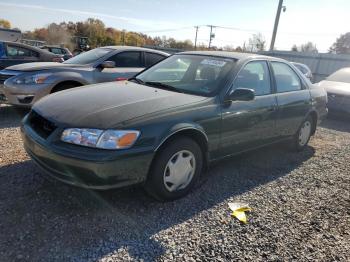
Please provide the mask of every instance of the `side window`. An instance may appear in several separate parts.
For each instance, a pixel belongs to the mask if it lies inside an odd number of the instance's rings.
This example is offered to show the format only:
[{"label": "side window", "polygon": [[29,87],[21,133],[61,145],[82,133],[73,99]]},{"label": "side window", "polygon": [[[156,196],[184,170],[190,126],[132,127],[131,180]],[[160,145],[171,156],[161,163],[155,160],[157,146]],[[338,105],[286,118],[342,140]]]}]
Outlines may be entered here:
[{"label": "side window", "polygon": [[276,82],[276,86],[277,90],[278,93],[294,91],[297,91],[302,89],[301,81],[297,74],[286,64],[281,62],[271,62]]},{"label": "side window", "polygon": [[234,83],[234,89],[239,88],[245,88],[254,89],[256,96],[262,95],[266,95],[271,93],[270,77],[268,67],[266,61],[254,61],[248,63],[239,73]]},{"label": "side window", "polygon": [[32,55],[32,51],[28,49],[16,46],[11,45],[7,45],[7,53],[8,57],[29,57],[34,56],[36,55]]},{"label": "side window", "polygon": [[125,52],[119,53],[115,55],[108,59],[106,60],[114,61],[116,65],[116,67],[143,67],[141,60],[141,52],[133,51],[127,51],[129,52]]},{"label": "side window", "polygon": [[159,54],[153,53],[145,52],[145,61],[146,67],[147,67],[151,66],[164,59],[165,57]]}]

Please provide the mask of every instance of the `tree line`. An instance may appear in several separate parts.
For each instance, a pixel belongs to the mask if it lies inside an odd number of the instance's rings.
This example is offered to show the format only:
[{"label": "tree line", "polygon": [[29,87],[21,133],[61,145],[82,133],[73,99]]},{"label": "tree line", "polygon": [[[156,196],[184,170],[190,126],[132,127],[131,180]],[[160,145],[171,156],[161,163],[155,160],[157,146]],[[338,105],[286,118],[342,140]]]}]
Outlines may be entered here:
[{"label": "tree line", "polygon": [[[89,18],[85,21],[75,22],[62,22],[58,24],[52,23],[45,27],[23,32],[23,38],[28,39],[44,41],[48,44],[63,45],[73,50],[74,48],[74,37],[88,37],[90,48],[95,48],[100,46],[117,45],[148,46],[156,46],[166,48],[170,48],[186,50],[194,50],[194,43],[190,40],[179,41],[171,37],[161,36],[152,37],[146,34],[138,32],[134,32],[107,27],[101,20],[93,18]],[[252,35],[247,42],[240,46],[227,45],[223,47],[212,46],[211,49],[218,50],[245,52],[253,52],[264,51],[266,48],[266,42],[264,36],[260,33]],[[350,31],[339,37],[329,49],[329,53],[342,54],[350,54]],[[315,53],[318,52],[316,45],[311,41],[299,46],[293,45],[291,51]],[[11,23],[4,19],[0,19],[0,28],[11,28]],[[198,44],[196,50],[208,50],[207,46],[203,44]]]}]

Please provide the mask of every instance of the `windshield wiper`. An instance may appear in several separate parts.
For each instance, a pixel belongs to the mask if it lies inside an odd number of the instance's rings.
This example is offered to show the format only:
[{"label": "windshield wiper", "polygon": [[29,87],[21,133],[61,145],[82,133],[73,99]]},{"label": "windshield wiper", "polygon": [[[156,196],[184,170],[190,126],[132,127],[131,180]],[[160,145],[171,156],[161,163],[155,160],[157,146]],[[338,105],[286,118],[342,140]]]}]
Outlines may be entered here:
[{"label": "windshield wiper", "polygon": [[145,84],[150,86],[163,89],[177,92],[182,93],[183,93],[183,92],[176,88],[170,85],[165,84],[161,82],[158,82],[149,81],[145,82]]},{"label": "windshield wiper", "polygon": [[134,77],[130,78],[129,77],[128,81],[132,81],[137,83],[140,84],[144,84],[146,83],[142,80],[138,78]]}]

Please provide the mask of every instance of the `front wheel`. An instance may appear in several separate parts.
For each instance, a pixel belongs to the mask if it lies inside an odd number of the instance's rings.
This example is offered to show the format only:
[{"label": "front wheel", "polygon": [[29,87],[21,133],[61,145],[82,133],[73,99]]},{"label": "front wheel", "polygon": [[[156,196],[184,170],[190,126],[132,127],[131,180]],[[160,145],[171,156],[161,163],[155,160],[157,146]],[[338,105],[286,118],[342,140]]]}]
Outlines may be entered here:
[{"label": "front wheel", "polygon": [[191,139],[186,137],[182,137],[173,140],[166,144],[157,154],[152,164],[145,186],[146,191],[155,198],[163,201],[170,200],[174,200],[184,196],[191,190],[198,179],[202,170],[203,162],[203,155],[201,149],[197,143]]},{"label": "front wheel", "polygon": [[309,141],[312,134],[313,125],[313,121],[311,117],[308,117],[302,124],[293,138],[293,149],[296,151],[300,151],[304,149],[307,145]]}]

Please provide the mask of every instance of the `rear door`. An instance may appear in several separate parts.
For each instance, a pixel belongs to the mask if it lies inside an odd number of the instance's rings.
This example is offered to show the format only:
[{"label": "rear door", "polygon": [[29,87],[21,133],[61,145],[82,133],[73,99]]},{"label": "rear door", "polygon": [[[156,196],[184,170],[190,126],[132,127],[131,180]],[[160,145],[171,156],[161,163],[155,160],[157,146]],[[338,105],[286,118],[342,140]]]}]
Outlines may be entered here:
[{"label": "rear door", "polygon": [[295,71],[287,64],[283,62],[270,61],[276,89],[276,95],[278,107],[278,115],[276,125],[276,129],[277,135],[281,137],[281,138],[294,135],[297,131],[302,122],[311,108],[311,98],[309,90],[306,85]]},{"label": "rear door", "polygon": [[123,51],[112,56],[106,59],[106,61],[111,61],[115,62],[116,68],[106,68],[100,71],[96,70],[95,75],[96,82],[105,82],[123,80],[127,79],[133,76],[144,69],[145,66],[143,60],[143,53],[139,51]]},{"label": "rear door", "polygon": [[237,88],[247,88],[255,90],[255,99],[251,101],[234,101],[228,105],[223,105],[222,112],[222,132],[221,147],[224,155],[232,154],[272,142],[274,139],[274,128],[275,128],[277,104],[275,95],[273,92],[268,64],[266,60],[260,60],[250,62],[243,67],[238,74],[234,82],[230,92]]},{"label": "rear door", "polygon": [[31,62],[35,62],[39,61],[39,53],[27,48],[13,44],[5,44],[5,57],[2,61],[4,65],[4,67],[6,67],[18,64]]}]

